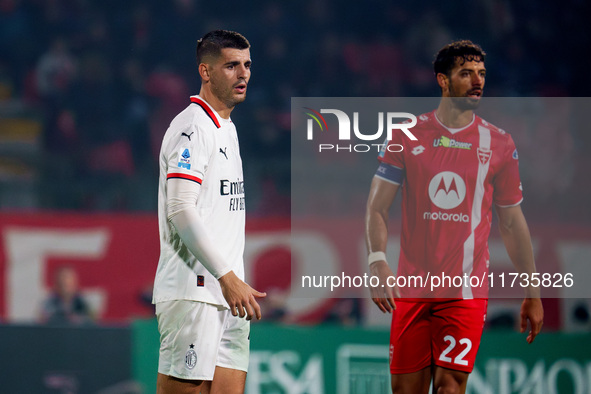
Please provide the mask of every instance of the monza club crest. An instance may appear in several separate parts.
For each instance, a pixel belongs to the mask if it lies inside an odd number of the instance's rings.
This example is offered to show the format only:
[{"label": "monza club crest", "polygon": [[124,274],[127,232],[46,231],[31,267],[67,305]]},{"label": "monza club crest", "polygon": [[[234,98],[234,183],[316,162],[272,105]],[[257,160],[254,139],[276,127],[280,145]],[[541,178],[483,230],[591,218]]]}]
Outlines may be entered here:
[{"label": "monza club crest", "polygon": [[492,155],[492,151],[488,149],[484,149],[479,147],[478,149],[477,147],[477,153],[479,160],[482,165],[486,165],[489,162]]}]

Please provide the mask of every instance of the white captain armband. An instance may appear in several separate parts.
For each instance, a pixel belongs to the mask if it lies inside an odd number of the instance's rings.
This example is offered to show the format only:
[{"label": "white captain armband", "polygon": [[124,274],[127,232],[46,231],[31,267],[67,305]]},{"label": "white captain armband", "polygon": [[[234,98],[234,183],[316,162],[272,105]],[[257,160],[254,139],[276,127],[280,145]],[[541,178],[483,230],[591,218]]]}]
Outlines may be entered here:
[{"label": "white captain armband", "polygon": [[375,176],[385,180],[391,183],[394,183],[399,185],[402,184],[404,176],[404,171],[400,168],[385,163],[381,163],[376,172]]}]

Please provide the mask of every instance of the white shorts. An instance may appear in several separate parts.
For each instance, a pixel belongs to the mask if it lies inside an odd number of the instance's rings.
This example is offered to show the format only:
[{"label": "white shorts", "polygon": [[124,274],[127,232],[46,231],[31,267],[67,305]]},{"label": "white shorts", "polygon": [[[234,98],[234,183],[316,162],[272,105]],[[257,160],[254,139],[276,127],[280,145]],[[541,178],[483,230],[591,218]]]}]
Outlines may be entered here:
[{"label": "white shorts", "polygon": [[201,302],[185,300],[176,300],[156,303],[156,313],[161,344],[160,348],[158,372],[162,374],[188,380],[213,380],[216,365],[217,366],[244,371],[248,370],[249,354],[249,344],[250,322],[244,318],[234,317],[229,310],[222,307]]}]

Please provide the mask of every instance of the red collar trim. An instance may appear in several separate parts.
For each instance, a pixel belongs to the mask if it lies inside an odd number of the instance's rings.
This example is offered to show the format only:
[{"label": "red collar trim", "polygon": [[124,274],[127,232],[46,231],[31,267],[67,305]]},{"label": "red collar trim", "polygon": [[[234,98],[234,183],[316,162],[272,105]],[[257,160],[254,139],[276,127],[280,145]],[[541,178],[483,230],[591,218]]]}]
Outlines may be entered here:
[{"label": "red collar trim", "polygon": [[200,106],[206,113],[210,118],[216,126],[218,129],[222,127],[221,126],[215,114],[208,104],[204,101],[201,99],[197,97],[190,97],[191,102],[196,104]]}]

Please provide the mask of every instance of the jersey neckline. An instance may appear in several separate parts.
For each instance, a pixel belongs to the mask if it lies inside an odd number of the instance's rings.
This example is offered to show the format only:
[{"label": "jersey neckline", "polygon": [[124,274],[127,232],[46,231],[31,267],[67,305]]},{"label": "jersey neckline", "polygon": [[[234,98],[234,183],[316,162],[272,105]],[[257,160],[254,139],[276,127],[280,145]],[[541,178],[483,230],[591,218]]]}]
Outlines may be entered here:
[{"label": "jersey neckline", "polygon": [[199,95],[195,95],[190,97],[190,102],[199,105],[213,122],[218,129],[221,128],[221,123],[232,123],[230,118],[226,119],[222,118],[213,108],[210,104],[201,97]]},{"label": "jersey neckline", "polygon": [[473,125],[476,119],[476,116],[473,112],[473,117],[470,123],[467,125],[463,127],[459,128],[451,128],[443,124],[439,119],[437,115],[437,111],[435,110],[434,109],[433,114],[433,115],[436,120],[439,124],[453,135],[454,135],[462,131],[467,129]]}]

